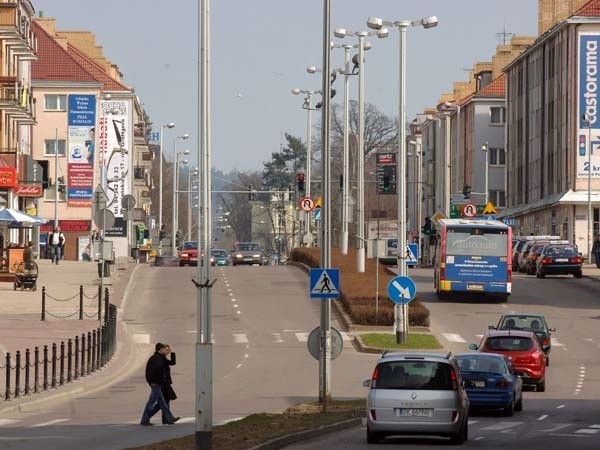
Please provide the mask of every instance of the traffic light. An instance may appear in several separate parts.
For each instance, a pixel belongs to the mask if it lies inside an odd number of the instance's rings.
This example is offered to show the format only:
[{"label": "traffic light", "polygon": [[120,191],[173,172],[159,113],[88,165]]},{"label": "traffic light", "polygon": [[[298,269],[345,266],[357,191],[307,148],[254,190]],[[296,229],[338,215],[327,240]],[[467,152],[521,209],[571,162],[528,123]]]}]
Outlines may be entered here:
[{"label": "traffic light", "polygon": [[391,186],[390,175],[388,174],[384,174],[383,177],[383,191],[384,193],[388,193],[391,192]]},{"label": "traffic light", "polygon": [[59,193],[64,193],[66,189],[65,178],[61,176],[62,177],[58,177],[57,182],[57,188]]},{"label": "traffic light", "polygon": [[434,228],[433,223],[429,217],[425,217],[425,223],[422,228],[422,232],[426,235],[431,236],[434,230]]},{"label": "traffic light", "polygon": [[305,192],[305,174],[303,173],[298,173],[297,176],[297,188],[298,192]]},{"label": "traffic light", "polygon": [[339,188],[340,192],[343,192],[344,183],[343,174],[339,176],[340,183],[339,184]]},{"label": "traffic light", "polygon": [[470,185],[466,184],[465,184],[463,188],[463,192],[462,192],[465,198],[466,199],[470,199],[471,195],[472,188]]}]

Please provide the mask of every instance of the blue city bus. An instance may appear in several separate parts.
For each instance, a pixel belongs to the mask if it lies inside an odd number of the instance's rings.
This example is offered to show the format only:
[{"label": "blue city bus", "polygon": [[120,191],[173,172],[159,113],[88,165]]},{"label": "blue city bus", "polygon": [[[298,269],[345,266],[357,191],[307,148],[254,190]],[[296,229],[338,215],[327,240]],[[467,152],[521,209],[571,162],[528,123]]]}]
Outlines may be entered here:
[{"label": "blue city bus", "polygon": [[439,298],[471,293],[476,294],[487,294],[497,296],[505,302],[511,293],[512,269],[512,250],[511,227],[499,221],[478,219],[440,219],[438,223],[437,238],[434,261],[434,281],[436,292]]}]

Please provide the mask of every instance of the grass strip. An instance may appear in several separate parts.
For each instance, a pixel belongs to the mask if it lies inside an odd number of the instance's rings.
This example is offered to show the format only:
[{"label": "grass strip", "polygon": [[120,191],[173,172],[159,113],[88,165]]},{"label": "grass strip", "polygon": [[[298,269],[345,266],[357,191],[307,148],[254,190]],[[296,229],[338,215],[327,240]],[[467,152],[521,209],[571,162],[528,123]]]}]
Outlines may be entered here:
[{"label": "grass strip", "polygon": [[396,344],[396,336],[393,334],[379,333],[368,333],[360,336],[364,344],[369,347],[385,350],[388,349],[441,349],[442,347],[437,339],[432,335],[424,333],[409,333],[405,344]]},{"label": "grass strip", "polygon": [[[334,401],[329,405],[327,413],[323,414],[318,402],[296,405],[290,408],[281,414],[260,413],[251,415],[243,419],[213,428],[213,450],[244,450],[281,436],[306,430],[312,429],[361,416],[365,406],[365,400],[350,400],[348,401]],[[128,450],[195,450],[195,435],[190,435],[184,437],[165,441]]]}]

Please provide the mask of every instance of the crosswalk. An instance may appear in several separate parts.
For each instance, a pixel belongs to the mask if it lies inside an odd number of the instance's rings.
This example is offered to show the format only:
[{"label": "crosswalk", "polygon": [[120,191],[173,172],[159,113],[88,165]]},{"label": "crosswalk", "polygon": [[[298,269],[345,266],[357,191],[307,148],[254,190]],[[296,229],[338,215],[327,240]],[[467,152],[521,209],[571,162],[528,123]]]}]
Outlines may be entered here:
[{"label": "crosswalk", "polygon": [[[471,343],[479,343],[484,335],[482,334],[475,334],[470,337],[469,336],[466,338],[457,333],[446,332],[440,334],[447,342],[454,343],[464,344]],[[561,342],[558,338],[552,337],[551,342],[553,347],[565,347],[565,344]]]},{"label": "crosswalk", "polygon": [[[241,332],[242,331],[224,335],[213,335],[213,344],[220,344],[224,345],[235,344],[250,344],[258,341],[267,342],[274,344],[299,343],[307,343],[310,333],[309,331],[299,330],[274,330],[266,332],[249,334]],[[340,333],[344,342],[352,342],[353,336],[341,331]]]}]

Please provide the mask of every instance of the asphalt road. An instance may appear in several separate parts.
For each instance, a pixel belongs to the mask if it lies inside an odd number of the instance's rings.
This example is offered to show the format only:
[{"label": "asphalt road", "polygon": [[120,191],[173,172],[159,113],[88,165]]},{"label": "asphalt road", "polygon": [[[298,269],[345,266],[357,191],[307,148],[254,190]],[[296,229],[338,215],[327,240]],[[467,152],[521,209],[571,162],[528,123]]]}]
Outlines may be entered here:
[{"label": "asphalt road", "polygon": [[[508,303],[476,302],[472,300],[440,302],[432,291],[431,271],[417,269],[410,272],[432,313],[431,325],[446,348],[455,352],[465,352],[469,343],[477,343],[489,325],[496,324],[500,314],[506,312],[538,312],[544,314],[550,326],[558,329],[553,335],[553,346],[550,366],[547,372],[547,390],[543,393],[529,391],[525,393],[524,411],[509,418],[493,413],[479,413],[470,418],[470,438],[465,448],[504,449],[596,449],[600,447],[600,331],[599,323],[600,317],[600,283],[596,280],[559,277],[541,280],[523,275],[515,275],[513,279],[513,292]],[[402,448],[424,450],[445,447],[449,443],[440,439],[389,438],[385,443],[367,446],[364,426],[287,448],[291,450],[341,450],[389,448],[391,444],[403,444]]]},{"label": "asphalt road", "polygon": [[[196,291],[190,280],[195,276],[195,268],[148,267],[138,272],[120,319],[127,324],[128,334],[137,344],[127,367],[122,367],[122,375],[113,377],[111,386],[62,401],[27,408],[27,412],[2,415],[0,419],[0,449],[24,449],[99,450],[120,449],[193,433],[195,313]],[[308,280],[305,273],[293,267],[244,267],[215,269],[217,280],[213,293],[214,385],[214,423],[220,423],[260,411],[278,412],[298,402],[316,400],[318,393],[318,363],[307,353],[306,340],[310,331],[319,324],[319,302],[308,298]],[[177,365],[172,368],[174,387],[179,397],[172,405],[173,413],[183,418],[174,426],[140,427],[139,422],[149,390],[144,378],[144,362],[152,354],[155,341],[168,342],[177,354]],[[362,380],[369,378],[376,356],[356,353],[347,340],[344,352],[332,365],[332,391],[335,398],[355,398],[365,395]],[[155,417],[152,422],[160,424],[160,417]]]}]

